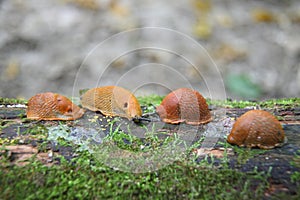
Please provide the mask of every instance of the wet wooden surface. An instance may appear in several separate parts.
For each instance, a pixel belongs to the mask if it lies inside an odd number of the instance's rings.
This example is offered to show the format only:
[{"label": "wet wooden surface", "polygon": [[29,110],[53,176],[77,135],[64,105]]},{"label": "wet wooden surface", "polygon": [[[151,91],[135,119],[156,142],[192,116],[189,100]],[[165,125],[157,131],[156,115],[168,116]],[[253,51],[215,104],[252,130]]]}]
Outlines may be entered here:
[{"label": "wet wooden surface", "polygon": [[[287,143],[281,147],[257,153],[253,156],[247,156],[243,157],[238,151],[239,147],[229,147],[226,152],[229,157],[229,167],[233,169],[245,172],[250,172],[254,170],[270,174],[268,180],[270,187],[266,193],[266,197],[278,192],[285,192],[291,194],[295,194],[299,188],[300,182],[292,182],[291,175],[296,172],[300,172],[300,106],[293,108],[282,108],[268,109],[268,111],[278,116],[288,139]],[[25,111],[25,107],[18,108],[14,107],[2,106],[0,109],[0,124],[2,127],[0,134],[0,139],[10,141],[17,140],[8,145],[5,145],[5,149],[0,151],[0,159],[4,156],[9,157],[12,164],[23,166],[31,156],[36,155],[38,159],[46,165],[50,166],[55,164],[59,164],[59,160],[55,160],[55,155],[59,154],[64,156],[68,160],[77,155],[72,147],[58,146],[52,142],[46,143],[41,152],[39,149],[41,144],[45,141],[43,137],[39,137],[39,135],[30,135],[30,128],[41,125],[41,132],[44,126],[59,126],[59,121],[32,121],[26,120]],[[220,137],[215,145],[211,148],[199,148],[194,150],[198,155],[198,162],[204,159],[205,155],[212,155],[216,158],[211,161],[213,165],[222,167],[221,160],[224,154],[224,148],[225,138]],[[75,126],[81,126],[89,120],[94,118],[97,122],[97,126],[100,127],[103,133],[107,134],[109,130],[109,123],[113,118],[105,118],[99,113],[94,113],[88,112],[85,116],[77,122]],[[235,119],[244,113],[251,109],[226,109],[222,108],[222,111],[225,115],[226,119],[231,120],[225,132],[229,131]],[[170,134],[178,130],[178,126],[174,125],[163,125],[157,121],[157,115],[151,116],[157,122],[147,122],[145,125],[150,128],[156,123],[158,126],[157,131],[166,131]],[[119,128],[125,130],[129,123],[131,127],[131,133],[143,138],[142,131],[143,129],[139,126],[135,126],[134,122],[129,122],[124,119],[119,122]],[[247,154],[257,150],[243,149],[243,153]],[[187,133],[189,126],[185,126],[179,130]],[[218,113],[218,108],[212,108],[212,113]],[[74,126],[74,122],[67,122],[66,125]],[[227,126],[226,123],[222,122],[221,126]],[[219,120],[222,118],[216,118],[215,123]]]}]

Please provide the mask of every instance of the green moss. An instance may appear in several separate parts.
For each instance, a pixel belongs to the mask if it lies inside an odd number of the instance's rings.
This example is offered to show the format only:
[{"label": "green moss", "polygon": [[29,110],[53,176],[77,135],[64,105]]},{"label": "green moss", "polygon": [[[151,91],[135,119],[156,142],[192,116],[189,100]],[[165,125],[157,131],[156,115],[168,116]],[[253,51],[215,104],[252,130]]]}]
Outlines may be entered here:
[{"label": "green moss", "polygon": [[165,96],[152,95],[148,95],[150,96],[141,96],[137,97],[139,102],[140,102],[141,105],[159,105],[164,97]]},{"label": "green moss", "polygon": [[286,108],[289,107],[299,107],[300,105],[300,98],[285,98],[281,99],[272,99],[260,102],[259,105],[262,107],[270,108],[279,107],[277,106]]},{"label": "green moss", "polygon": [[27,100],[23,99],[10,98],[6,98],[0,97],[0,105],[9,105],[13,104],[11,105],[18,104],[26,104],[27,102]]},{"label": "green moss", "polygon": [[238,155],[237,158],[238,165],[239,164],[244,164],[250,159],[256,156],[257,155],[262,154],[266,152],[266,150],[258,149],[241,148],[236,146],[233,146],[233,148],[234,152]]},{"label": "green moss", "polygon": [[48,132],[47,128],[42,124],[29,124],[27,128],[22,134],[25,135],[32,135],[45,136]]},{"label": "green moss", "polygon": [[[97,162],[93,162],[93,157],[86,152],[82,152],[79,157],[75,158],[72,162],[66,162],[61,158],[61,165],[57,166],[47,167],[35,161],[24,167],[11,166],[7,167],[1,167],[0,173],[1,193],[1,198],[6,199],[45,199],[120,199],[128,198],[131,199],[235,199],[257,199],[263,197],[263,192],[267,186],[267,182],[260,180],[267,178],[262,174],[247,174],[227,169],[213,170],[208,168],[193,166],[187,166],[183,163],[177,162],[157,171],[137,174],[126,172],[117,171]],[[259,180],[260,184],[256,185]]]},{"label": "green moss", "polygon": [[[299,168],[300,168],[300,150],[298,150],[298,154],[294,156],[293,160],[290,162],[292,166]],[[291,175],[291,180],[292,182],[296,183],[300,183],[300,177],[300,172],[296,171],[297,172],[293,172]],[[300,186],[300,184],[299,184],[299,188]]]},{"label": "green moss", "polygon": [[131,134],[127,134],[122,131],[119,131],[119,127],[113,130],[112,128],[115,121],[112,121],[110,124],[110,132],[108,136],[104,139],[104,142],[109,142],[111,141],[115,143],[117,147],[121,149],[125,149],[131,151],[138,151],[141,144],[142,144],[139,138]]},{"label": "green moss", "polygon": [[227,100],[224,101],[220,100],[215,100],[207,99],[207,103],[210,105],[219,106],[217,107],[236,108],[256,107],[265,108],[276,108],[280,107],[284,108],[293,107],[299,107],[300,105],[300,98],[285,98],[281,99],[273,99],[262,101],[256,101],[258,102],[252,101],[247,101]]},{"label": "green moss", "polygon": [[19,139],[15,138],[11,139],[7,138],[0,138],[0,145],[7,145],[18,144],[19,143]]},{"label": "green moss", "polygon": [[154,95],[150,95],[150,96],[137,97],[138,101],[139,101],[140,105],[144,106],[146,108],[142,111],[145,113],[151,113],[155,112],[155,107],[159,105],[161,102],[163,98],[163,96]]},{"label": "green moss", "polygon": [[254,102],[247,101],[225,100],[226,101],[218,100],[214,100],[208,99],[206,100],[208,104],[209,105],[218,106],[218,107],[235,108],[243,108],[251,106],[254,106],[258,104]]}]

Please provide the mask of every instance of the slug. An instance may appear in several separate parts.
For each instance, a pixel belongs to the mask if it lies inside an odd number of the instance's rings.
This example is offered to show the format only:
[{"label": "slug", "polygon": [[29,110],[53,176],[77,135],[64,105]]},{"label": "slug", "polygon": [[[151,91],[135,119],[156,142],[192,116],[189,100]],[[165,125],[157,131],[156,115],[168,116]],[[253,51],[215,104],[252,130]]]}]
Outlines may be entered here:
[{"label": "slug", "polygon": [[81,103],[83,107],[88,109],[92,111],[100,111],[103,115],[110,116],[117,116],[124,117],[129,119],[133,119],[138,118],[142,116],[142,111],[139,103],[135,96],[129,91],[121,87],[115,86],[105,86],[91,89],[82,95],[81,99]]},{"label": "slug", "polygon": [[282,127],[279,121],[270,113],[266,111],[260,110],[251,110],[240,116],[234,124],[232,129],[230,133],[227,138],[227,142],[240,146],[245,146],[250,148],[253,147],[258,147],[262,149],[270,149],[280,145],[285,142],[285,135]]},{"label": "slug", "polygon": [[37,94],[29,99],[26,114],[27,114],[27,118],[35,120],[74,120],[80,118],[84,114],[84,110],[72,103],[73,102],[66,97],[56,93],[46,92],[48,93],[43,93]]},{"label": "slug", "polygon": [[165,97],[160,105],[156,107],[156,111],[159,115],[162,120],[167,123],[176,124],[184,122],[187,124],[195,125],[204,124],[210,122],[212,118],[208,108],[206,101],[202,95],[197,91],[187,88],[180,88],[170,93]]}]

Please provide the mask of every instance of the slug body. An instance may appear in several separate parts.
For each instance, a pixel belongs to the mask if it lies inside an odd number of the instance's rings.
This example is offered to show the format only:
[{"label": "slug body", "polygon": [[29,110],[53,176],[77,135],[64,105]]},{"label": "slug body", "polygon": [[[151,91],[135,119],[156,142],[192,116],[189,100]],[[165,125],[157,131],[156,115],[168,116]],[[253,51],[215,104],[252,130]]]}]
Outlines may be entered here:
[{"label": "slug body", "polygon": [[115,86],[103,86],[105,87],[94,88],[89,90],[84,94],[82,95],[81,99],[81,103],[83,107],[93,111],[99,111],[103,114],[107,116],[117,116],[124,117],[130,119],[142,116],[142,111],[139,103],[135,96],[129,91],[121,87]]},{"label": "slug body", "polygon": [[258,147],[264,149],[270,149],[278,146],[283,143],[285,139],[285,135],[281,125],[279,121],[273,115],[266,111],[260,110],[252,110],[247,112],[237,119],[232,129],[230,134],[228,135],[227,140],[229,143],[234,144],[241,146],[252,147]]},{"label": "slug body", "polygon": [[198,92],[194,90],[186,88],[180,88],[170,93],[165,97],[160,105],[156,107],[156,111],[159,115],[162,120],[167,123],[176,124],[183,122],[193,125],[197,125],[207,123],[212,120],[206,101],[202,95]]},{"label": "slug body", "polygon": [[48,93],[44,93],[38,94],[30,98],[28,102],[28,105],[26,113],[27,114],[27,118],[37,120],[74,120],[79,118],[84,114],[84,110],[72,103],[73,102],[66,97],[56,93],[46,92]]}]

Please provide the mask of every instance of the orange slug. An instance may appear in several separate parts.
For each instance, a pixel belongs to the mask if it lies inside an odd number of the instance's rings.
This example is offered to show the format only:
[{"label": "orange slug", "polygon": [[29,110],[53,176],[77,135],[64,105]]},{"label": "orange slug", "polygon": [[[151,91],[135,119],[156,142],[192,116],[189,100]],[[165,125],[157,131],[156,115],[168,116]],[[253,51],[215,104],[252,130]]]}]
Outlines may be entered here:
[{"label": "orange slug", "polygon": [[117,116],[124,117],[129,119],[138,118],[142,116],[142,111],[139,103],[135,96],[129,91],[121,87],[115,86],[105,86],[91,89],[82,95],[81,99],[81,103],[83,107],[93,111],[100,111],[103,115],[110,116]]},{"label": "orange slug", "polygon": [[183,122],[187,124],[195,125],[204,124],[210,122],[212,118],[207,105],[206,101],[202,95],[197,91],[187,88],[180,88],[170,93],[165,97],[160,105],[156,107],[156,111],[159,115],[162,120],[167,123],[176,124]]},{"label": "orange slug", "polygon": [[230,133],[227,138],[228,142],[239,146],[254,147],[258,147],[264,149],[270,149],[278,146],[283,143],[285,139],[285,135],[282,127],[279,121],[270,113],[266,111],[260,110],[252,110],[247,112],[238,118],[233,127]]},{"label": "orange slug", "polygon": [[29,99],[26,114],[27,114],[27,118],[37,120],[74,120],[79,118],[84,114],[84,110],[72,103],[73,102],[66,97],[56,93],[46,92],[48,93],[43,93],[37,94]]}]

